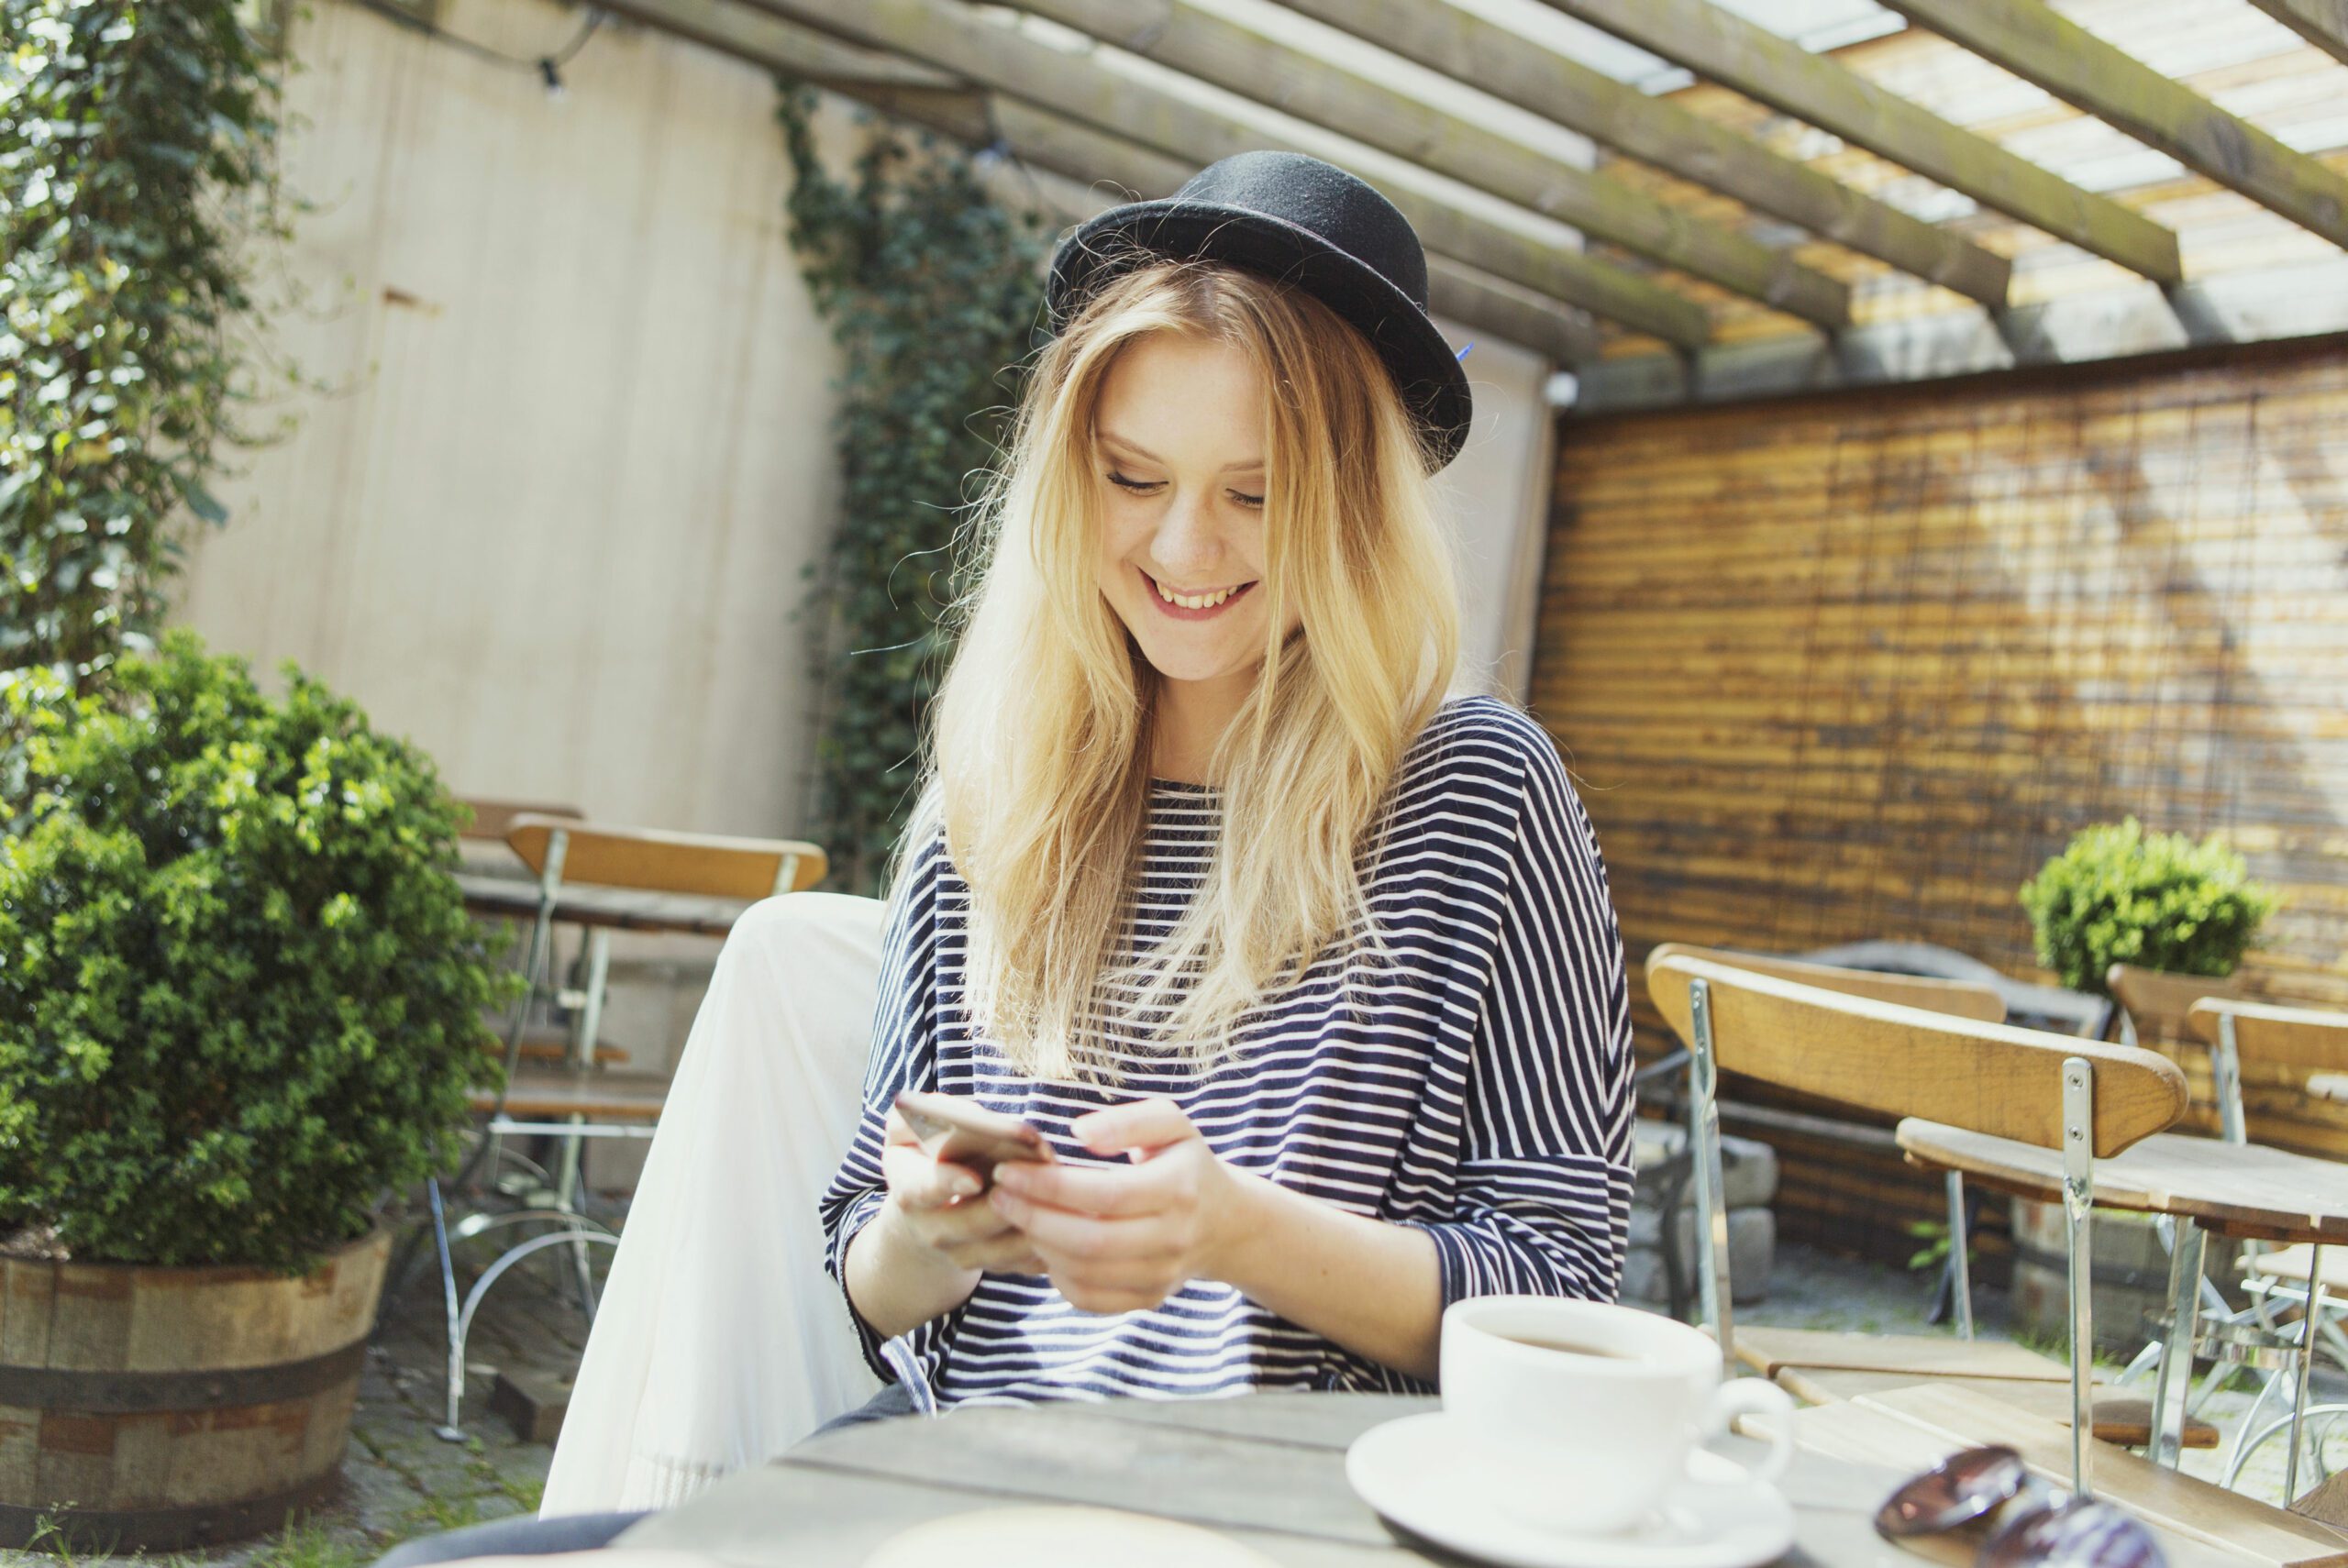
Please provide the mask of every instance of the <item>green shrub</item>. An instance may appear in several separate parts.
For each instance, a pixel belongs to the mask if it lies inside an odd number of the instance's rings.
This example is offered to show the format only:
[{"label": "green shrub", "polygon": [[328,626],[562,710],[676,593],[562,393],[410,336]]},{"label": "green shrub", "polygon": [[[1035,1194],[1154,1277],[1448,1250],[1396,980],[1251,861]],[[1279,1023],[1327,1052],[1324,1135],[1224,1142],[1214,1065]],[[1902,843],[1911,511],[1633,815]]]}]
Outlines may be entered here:
[{"label": "green shrub", "polygon": [[53,670],[23,671],[8,680],[5,706],[28,735],[0,801],[0,1230],[45,1225],[75,1258],[173,1264],[239,1264],[295,1273],[368,1229],[384,1195],[454,1163],[471,1087],[500,1080],[482,1010],[512,1000],[519,983],[495,963],[505,939],[473,921],[451,876],[462,815],[427,758],[404,740],[372,733],[360,711],[287,665],[286,698],[268,700],[239,658],[212,656],[184,629],[169,632],[153,657],[120,660],[107,690],[76,697]]},{"label": "green shrub", "polygon": [[2108,966],[2120,961],[2177,974],[2220,977],[2231,974],[2276,902],[2265,888],[2248,880],[2244,861],[2214,835],[2198,845],[2182,834],[2148,834],[2132,816],[2122,823],[2085,828],[2021,890],[2021,900],[2033,924],[2038,959],[2074,988],[2103,994]]}]

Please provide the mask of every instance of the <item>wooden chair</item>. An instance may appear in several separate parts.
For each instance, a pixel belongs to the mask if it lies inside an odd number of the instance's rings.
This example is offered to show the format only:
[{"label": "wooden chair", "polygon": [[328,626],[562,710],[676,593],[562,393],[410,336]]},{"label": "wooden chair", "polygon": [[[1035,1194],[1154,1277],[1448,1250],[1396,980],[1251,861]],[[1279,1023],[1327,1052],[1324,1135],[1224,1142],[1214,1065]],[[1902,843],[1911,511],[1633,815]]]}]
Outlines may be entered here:
[{"label": "wooden chair", "polygon": [[[1747,1353],[1730,1323],[1726,1215],[1720,1202],[1717,1076],[1723,1069],[1858,1109],[1911,1118],[1925,1110],[1954,1124],[2062,1152],[2066,1179],[2066,1254],[2072,1283],[2074,1354],[2068,1370],[2075,1486],[2090,1487],[2092,1322],[2087,1276],[2094,1160],[2117,1154],[2173,1122],[2187,1103],[2182,1074],[2151,1051],[2047,1034],[1827,989],[1684,954],[1651,955],[1646,968],[1651,997],[1690,1053],[1689,1144],[1699,1152],[1695,1180],[1702,1310],[1728,1358],[1754,1360],[1766,1374],[1790,1364],[1771,1358],[1765,1340]],[[2038,1381],[2041,1359],[2017,1346],[1938,1340],[1939,1373]],[[1904,1358],[1887,1365],[1879,1336],[1849,1336],[1856,1354],[1844,1359],[1854,1370],[1914,1371]],[[1816,1365],[1816,1336],[1801,1349],[1803,1360]]]},{"label": "wooden chair", "polygon": [[505,846],[513,824],[517,818],[526,815],[575,822],[585,820],[585,812],[570,805],[524,802],[483,797],[458,797],[459,802],[471,812],[471,822],[460,834],[463,840]]},{"label": "wooden chair", "polygon": [[[2045,1397],[2070,1375],[2064,1364],[2009,1343],[1984,1344],[1978,1351],[1960,1351],[1936,1336],[1866,1336],[1865,1366],[1846,1365],[1862,1346],[1851,1336],[1788,1330],[1747,1331],[1739,1340],[1740,1355],[1797,1395],[1812,1402],[1853,1397],[1914,1382],[1920,1376],[1979,1385],[1981,1391],[2055,1418],[2064,1414],[2058,1401]],[[1650,952],[1648,962],[1686,955],[1855,996],[1994,1024],[2004,1022],[2008,1006],[1999,989],[1981,981],[1955,981],[1822,965],[1817,962],[1665,943]],[[1951,1244],[1950,1284],[1957,1336],[1968,1344],[1976,1340],[1967,1260],[1968,1210],[1963,1175],[1953,1170],[1944,1173]],[[2120,1446],[2142,1447],[2152,1441],[2152,1401],[2103,1389],[2093,1394],[2094,1436]],[[2221,1436],[2214,1424],[2194,1418],[2184,1429],[2187,1447],[2216,1448]]]},{"label": "wooden chair", "polygon": [[2210,1079],[2212,1063],[2187,1022],[2193,1004],[2204,998],[2231,998],[2238,993],[2235,978],[2185,976],[2117,962],[2107,968],[2104,983],[2117,1003],[2121,1043],[2143,1045],[2173,1057],[2185,1071],[2194,1103],[2190,1120],[2214,1132],[2224,1134],[2223,1108],[2227,1096]]},{"label": "wooden chair", "polygon": [[[2243,1082],[2245,1068],[2305,1083],[2319,1076],[2348,1070],[2348,1013],[2264,1004],[2208,994],[2187,1004],[2185,1032],[2210,1048],[2212,1078],[2227,1142],[2250,1148]],[[2307,1392],[2316,1334],[2322,1334],[2335,1353],[2348,1358],[2348,1340],[2326,1312],[2325,1293],[2337,1292],[2348,1303],[2348,1248],[2303,1242],[2270,1250],[2252,1250],[2243,1270],[2256,1297],[2260,1323],[2273,1331],[2272,1306],[2279,1300],[2297,1307],[2302,1315],[2291,1415],[2260,1430],[2255,1419],[2280,1380],[2270,1376],[2246,1417],[2227,1469],[2230,1483],[2263,1440],[2288,1427],[2286,1489],[2296,1490],[2299,1434],[2308,1413]],[[2327,1406],[2320,1409],[2337,1413],[2343,1407]]]},{"label": "wooden chair", "polygon": [[[484,1160],[494,1162],[501,1140],[513,1134],[552,1134],[562,1142],[553,1187],[510,1212],[478,1210],[451,1225],[437,1178],[429,1183],[431,1219],[442,1275],[449,1353],[444,1438],[459,1441],[466,1335],[480,1301],[501,1274],[537,1250],[569,1242],[581,1309],[592,1324],[596,1300],[586,1251],[591,1244],[616,1245],[617,1234],[582,1210],[579,1199],[583,1141],[590,1136],[649,1139],[669,1089],[666,1075],[615,1072],[596,1063],[597,1036],[606,996],[612,933],[620,929],[723,936],[750,902],[814,887],[827,872],[827,856],[813,843],[672,833],[523,811],[506,820],[506,841],[537,881],[522,885],[532,923],[522,967],[530,983],[506,1035],[504,1087],[472,1098],[483,1133],[450,1186],[461,1195]],[[450,1246],[491,1230],[528,1223],[552,1227],[505,1249],[478,1277],[460,1307]],[[543,1000],[570,1010],[569,1051],[554,1064],[526,1063],[523,1048],[533,1007]],[[584,931],[581,983],[558,988],[551,977],[552,930],[558,922],[580,925]]]},{"label": "wooden chair", "polygon": [[[468,867],[525,868],[506,841],[514,820],[526,814],[570,821],[583,821],[585,813],[568,805],[523,802],[482,797],[458,797],[458,801],[471,812],[470,823],[459,833]],[[523,1062],[550,1063],[563,1061],[570,1053],[567,1029],[535,1025],[526,1029],[518,1052]],[[600,1043],[594,1048],[597,1064],[615,1066],[628,1061],[628,1054],[619,1047]],[[493,1054],[503,1054],[498,1041],[484,1041],[484,1050]]]}]

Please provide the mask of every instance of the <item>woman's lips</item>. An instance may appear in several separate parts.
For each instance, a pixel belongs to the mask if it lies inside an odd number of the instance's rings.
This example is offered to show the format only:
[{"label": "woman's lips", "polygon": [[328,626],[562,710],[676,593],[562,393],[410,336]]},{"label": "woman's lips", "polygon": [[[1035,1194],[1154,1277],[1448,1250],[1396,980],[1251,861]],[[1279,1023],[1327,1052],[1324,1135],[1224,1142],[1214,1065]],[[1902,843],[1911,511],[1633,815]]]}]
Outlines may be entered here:
[{"label": "woman's lips", "polygon": [[1169,602],[1162,596],[1155,580],[1145,571],[1135,569],[1143,578],[1149,599],[1160,612],[1174,619],[1185,621],[1204,621],[1213,618],[1234,607],[1256,584],[1252,581],[1241,586],[1217,605],[1203,609],[1192,609]]}]

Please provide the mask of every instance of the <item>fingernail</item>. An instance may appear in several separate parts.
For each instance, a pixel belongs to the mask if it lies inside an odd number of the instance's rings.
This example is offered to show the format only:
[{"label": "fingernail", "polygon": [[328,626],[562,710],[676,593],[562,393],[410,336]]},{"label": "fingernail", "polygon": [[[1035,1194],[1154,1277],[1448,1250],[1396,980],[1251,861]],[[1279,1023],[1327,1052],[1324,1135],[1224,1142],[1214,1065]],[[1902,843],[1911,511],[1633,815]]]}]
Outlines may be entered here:
[{"label": "fingernail", "polygon": [[980,1190],[979,1182],[967,1174],[958,1173],[949,1177],[949,1191],[959,1197],[973,1196]]},{"label": "fingernail", "polygon": [[1007,1164],[995,1173],[995,1180],[997,1187],[1015,1191],[1024,1189],[1029,1175],[1016,1165]]}]

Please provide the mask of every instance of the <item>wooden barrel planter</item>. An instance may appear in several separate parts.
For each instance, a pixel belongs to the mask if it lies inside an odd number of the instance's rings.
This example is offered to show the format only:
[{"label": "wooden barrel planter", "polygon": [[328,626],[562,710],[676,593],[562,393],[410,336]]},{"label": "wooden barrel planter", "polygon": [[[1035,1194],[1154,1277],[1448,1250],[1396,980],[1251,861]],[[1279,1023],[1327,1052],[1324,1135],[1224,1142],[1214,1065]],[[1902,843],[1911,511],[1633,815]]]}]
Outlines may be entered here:
[{"label": "wooden barrel planter", "polygon": [[74,1548],[115,1552],[179,1550],[242,1539],[278,1529],[294,1509],[315,1504],[336,1485],[383,1277],[391,1233],[381,1227],[332,1253],[313,1274],[291,1277],[248,1267],[175,1267],[0,1258],[0,1545],[28,1545],[45,1516]]}]

